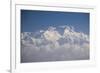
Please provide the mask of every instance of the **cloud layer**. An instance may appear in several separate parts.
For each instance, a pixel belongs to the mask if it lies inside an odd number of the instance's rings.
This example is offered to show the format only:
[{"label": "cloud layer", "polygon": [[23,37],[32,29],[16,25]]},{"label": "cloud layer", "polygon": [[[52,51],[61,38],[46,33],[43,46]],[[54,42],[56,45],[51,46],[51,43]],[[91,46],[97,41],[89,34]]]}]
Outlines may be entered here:
[{"label": "cloud layer", "polygon": [[60,26],[58,27],[48,27],[47,30],[41,30],[36,33],[34,32],[25,32],[21,33],[21,61],[22,63],[27,62],[38,62],[55,61],[59,61],[76,60],[84,60],[89,59],[89,35],[85,34],[82,32],[76,32],[74,27],[64,26]]}]

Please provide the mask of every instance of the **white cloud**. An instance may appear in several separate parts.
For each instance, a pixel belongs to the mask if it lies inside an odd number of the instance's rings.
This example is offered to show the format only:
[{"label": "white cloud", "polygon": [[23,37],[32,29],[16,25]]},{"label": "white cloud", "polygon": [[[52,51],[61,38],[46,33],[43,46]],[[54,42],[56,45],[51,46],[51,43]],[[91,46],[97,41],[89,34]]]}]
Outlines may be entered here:
[{"label": "white cloud", "polygon": [[54,30],[57,28],[51,27],[46,31],[45,31],[43,35],[44,35],[45,39],[49,40],[50,41],[55,41],[59,40],[61,36],[58,31]]},{"label": "white cloud", "polygon": [[[25,32],[21,33],[21,43],[22,41],[21,50],[22,50],[21,53],[21,58],[22,62],[34,62],[49,61],[55,61],[70,60],[80,60],[89,59],[89,36],[81,32],[76,32],[73,27],[66,26],[63,30],[64,30],[63,35],[60,34],[59,29],[58,29],[54,27],[50,27],[46,30],[43,30],[41,36],[43,36],[42,38],[40,37],[35,37],[34,35],[37,35],[31,32]],[[33,35],[29,35],[32,34],[33,34]]]},{"label": "white cloud", "polygon": [[40,30],[40,33],[43,33],[44,31],[45,30]]}]

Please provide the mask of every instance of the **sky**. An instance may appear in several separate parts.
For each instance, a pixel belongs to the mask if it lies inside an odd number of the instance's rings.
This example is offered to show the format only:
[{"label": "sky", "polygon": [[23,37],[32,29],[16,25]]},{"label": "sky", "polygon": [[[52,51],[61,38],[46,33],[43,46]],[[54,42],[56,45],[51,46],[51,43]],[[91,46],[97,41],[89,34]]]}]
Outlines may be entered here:
[{"label": "sky", "polygon": [[77,60],[89,60],[90,55],[89,54],[89,19],[89,13],[85,13],[69,12],[61,12],[47,11],[43,11],[25,10],[21,10],[21,63],[34,62],[38,62],[55,61],[60,61]]},{"label": "sky", "polygon": [[76,12],[63,12],[49,11],[43,11],[29,10],[21,10],[21,32],[34,32],[38,30],[45,29],[50,26],[57,26],[55,27],[62,25],[66,25],[75,27],[75,30],[78,31],[83,32],[87,34],[89,34],[89,13],[84,13],[80,12],[82,13]]}]

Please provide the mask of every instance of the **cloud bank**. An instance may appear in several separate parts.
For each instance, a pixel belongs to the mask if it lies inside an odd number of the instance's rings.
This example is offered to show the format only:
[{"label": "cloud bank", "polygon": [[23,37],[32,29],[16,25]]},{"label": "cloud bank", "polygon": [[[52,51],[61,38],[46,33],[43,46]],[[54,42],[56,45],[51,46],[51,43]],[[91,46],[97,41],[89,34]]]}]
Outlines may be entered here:
[{"label": "cloud bank", "polygon": [[60,61],[77,60],[84,60],[89,59],[89,35],[85,34],[82,32],[77,32],[74,30],[75,28],[71,26],[72,27],[66,26],[61,26],[57,27],[49,27],[45,30],[40,30],[37,35],[35,32],[22,32],[21,35],[21,61],[22,63],[27,62],[38,62],[55,61]]}]

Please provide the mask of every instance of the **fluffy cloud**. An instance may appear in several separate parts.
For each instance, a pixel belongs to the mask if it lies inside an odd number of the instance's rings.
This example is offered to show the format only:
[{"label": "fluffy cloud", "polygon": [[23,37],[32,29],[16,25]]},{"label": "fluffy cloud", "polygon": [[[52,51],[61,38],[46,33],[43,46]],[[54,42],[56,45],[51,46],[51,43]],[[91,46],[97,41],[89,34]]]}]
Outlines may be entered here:
[{"label": "fluffy cloud", "polygon": [[[36,36],[38,35],[33,32],[25,32],[21,33],[21,62],[36,62],[53,61],[59,61],[76,60],[82,60],[89,59],[89,37],[88,35],[81,32],[76,32],[74,29],[74,27],[65,26],[59,27],[62,27],[58,29],[58,28],[54,27],[50,27],[46,30],[42,30],[39,32],[39,36],[37,38]],[[64,30],[62,31],[64,32],[59,32],[59,29]]]},{"label": "fluffy cloud", "polygon": [[61,36],[58,31],[54,30],[57,28],[51,27],[46,31],[45,31],[43,35],[44,35],[45,39],[49,40],[50,41],[55,41],[59,40]]}]

